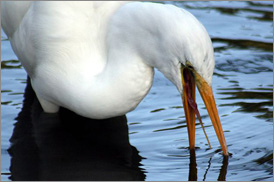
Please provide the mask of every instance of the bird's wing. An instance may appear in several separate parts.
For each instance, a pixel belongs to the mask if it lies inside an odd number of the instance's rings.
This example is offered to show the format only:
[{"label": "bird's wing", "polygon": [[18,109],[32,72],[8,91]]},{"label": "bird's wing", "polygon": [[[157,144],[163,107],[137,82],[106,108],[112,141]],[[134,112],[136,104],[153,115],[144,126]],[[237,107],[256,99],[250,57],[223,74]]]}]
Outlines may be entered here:
[{"label": "bird's wing", "polygon": [[1,21],[2,27],[4,31],[10,39],[19,27],[22,20],[29,8],[31,3],[31,1],[1,1]]}]

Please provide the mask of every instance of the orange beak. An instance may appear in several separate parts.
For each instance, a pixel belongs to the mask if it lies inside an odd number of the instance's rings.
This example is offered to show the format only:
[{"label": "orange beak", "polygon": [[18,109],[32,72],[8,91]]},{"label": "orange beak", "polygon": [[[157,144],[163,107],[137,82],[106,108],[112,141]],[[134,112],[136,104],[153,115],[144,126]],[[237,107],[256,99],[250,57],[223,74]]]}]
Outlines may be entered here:
[{"label": "orange beak", "polygon": [[202,77],[198,73],[193,70],[192,71],[186,67],[181,67],[181,71],[183,91],[182,98],[184,108],[188,131],[189,141],[190,150],[195,150],[195,112],[198,118],[200,117],[197,106],[195,100],[195,83],[199,91],[207,109],[208,113],[210,117],[220,144],[224,155],[228,156],[228,152],[226,142],[223,131],[221,123],[219,117],[212,89]]}]

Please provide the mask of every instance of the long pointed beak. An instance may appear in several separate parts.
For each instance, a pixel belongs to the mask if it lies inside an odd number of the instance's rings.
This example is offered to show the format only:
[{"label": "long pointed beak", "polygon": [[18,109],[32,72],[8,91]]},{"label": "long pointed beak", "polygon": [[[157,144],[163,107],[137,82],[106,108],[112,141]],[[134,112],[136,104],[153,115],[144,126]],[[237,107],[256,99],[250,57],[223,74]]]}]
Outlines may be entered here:
[{"label": "long pointed beak", "polygon": [[189,144],[190,150],[194,150],[195,148],[195,113],[194,109],[191,106],[189,102],[190,100],[194,100],[195,102],[195,81],[190,72],[186,69],[184,70],[182,67],[181,71],[182,79],[183,91],[182,98],[185,115],[186,119],[188,132],[189,140]]},{"label": "long pointed beak", "polygon": [[195,82],[197,85],[197,87],[199,91],[207,109],[208,113],[210,117],[220,144],[224,155],[228,156],[228,152],[226,142],[217,109],[212,89],[207,83],[199,74],[194,71],[193,72],[187,69],[182,67],[181,70],[183,90],[182,99],[187,123],[188,133],[189,138],[190,150],[194,150],[195,148],[195,112],[198,113],[198,109],[195,100]]}]

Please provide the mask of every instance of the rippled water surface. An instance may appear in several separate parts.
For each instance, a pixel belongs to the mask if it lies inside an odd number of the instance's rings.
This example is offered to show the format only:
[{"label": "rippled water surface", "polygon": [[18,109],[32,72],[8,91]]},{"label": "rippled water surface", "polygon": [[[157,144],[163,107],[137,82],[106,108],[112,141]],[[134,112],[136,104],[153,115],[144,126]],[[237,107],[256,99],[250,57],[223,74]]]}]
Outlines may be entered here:
[{"label": "rippled water surface", "polygon": [[[204,24],[212,39],[215,51],[216,66],[213,78],[213,89],[220,117],[231,156],[226,160],[222,155],[214,130],[200,96],[196,100],[213,149],[209,148],[199,123],[196,127],[196,156],[190,156],[188,148],[187,129],[180,96],[175,87],[160,73],[156,70],[153,86],[150,92],[135,110],[127,114],[128,132],[125,118],[119,118],[121,128],[117,134],[114,126],[103,125],[81,121],[78,127],[75,123],[64,125],[55,123],[55,116],[46,116],[42,114],[34,117],[39,118],[42,124],[32,125],[30,121],[15,125],[18,129],[14,130],[15,119],[22,108],[23,98],[27,75],[14,54],[5,35],[1,29],[1,176],[1,180],[9,180],[11,160],[8,150],[11,144],[9,140],[13,134],[14,147],[10,152],[13,156],[12,175],[25,175],[31,179],[38,179],[37,176],[56,176],[56,180],[61,179],[60,174],[65,174],[70,178],[87,175],[107,176],[111,179],[164,180],[173,180],[177,181],[188,180],[235,180],[239,181],[254,180],[273,180],[273,34],[273,3],[270,1],[234,2],[166,2],[186,9],[192,13]],[[64,119],[73,118],[73,114],[63,114]],[[122,160],[118,162],[113,159],[118,155]],[[126,162],[125,168],[120,164],[124,159]],[[117,140],[122,140],[121,144],[117,145]],[[126,141],[129,135],[130,144]],[[105,130],[109,135],[102,134]],[[52,127],[48,121],[53,121]],[[35,138],[32,133],[35,128]],[[32,153],[28,152],[32,146]],[[97,156],[96,160],[90,156]],[[99,136],[99,140],[93,139]],[[37,105],[37,110],[41,109]],[[108,143],[104,141],[113,141]]]}]

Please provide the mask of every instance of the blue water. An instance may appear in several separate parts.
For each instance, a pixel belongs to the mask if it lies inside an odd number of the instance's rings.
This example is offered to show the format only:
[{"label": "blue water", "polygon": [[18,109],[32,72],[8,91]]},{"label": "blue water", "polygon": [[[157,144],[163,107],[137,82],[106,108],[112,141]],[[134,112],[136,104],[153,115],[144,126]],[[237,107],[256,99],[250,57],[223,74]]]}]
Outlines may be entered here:
[{"label": "blue water", "polygon": [[[139,160],[136,170],[140,180],[155,181],[159,180],[172,181],[184,181],[189,179],[190,174],[196,176],[197,180],[216,181],[220,175],[224,175],[226,180],[248,181],[255,180],[273,181],[273,40],[273,3],[269,1],[235,2],[217,2],[166,2],[186,9],[195,15],[204,25],[212,38],[215,51],[216,66],[213,78],[213,90],[228,146],[228,150],[232,154],[226,162],[221,154],[220,147],[213,128],[202,100],[198,93],[197,104],[213,149],[209,149],[200,125],[196,126],[196,166],[190,166],[190,156],[188,148],[187,130],[180,95],[174,85],[165,78],[161,73],[156,70],[153,86],[149,93],[135,110],[127,114],[130,144],[137,148]],[[27,75],[14,54],[5,35],[1,29],[1,158],[1,180],[9,180],[10,172],[11,158],[7,151],[11,144],[9,140],[13,133],[15,118],[21,110]],[[72,156],[76,158],[81,155],[76,149],[81,148],[81,142],[71,143]],[[57,143],[55,148],[62,150],[64,143]],[[37,169],[33,169],[29,174],[34,176]],[[76,171],[67,169],[67,173],[76,173]],[[48,169],[44,175],[50,173]]]}]

